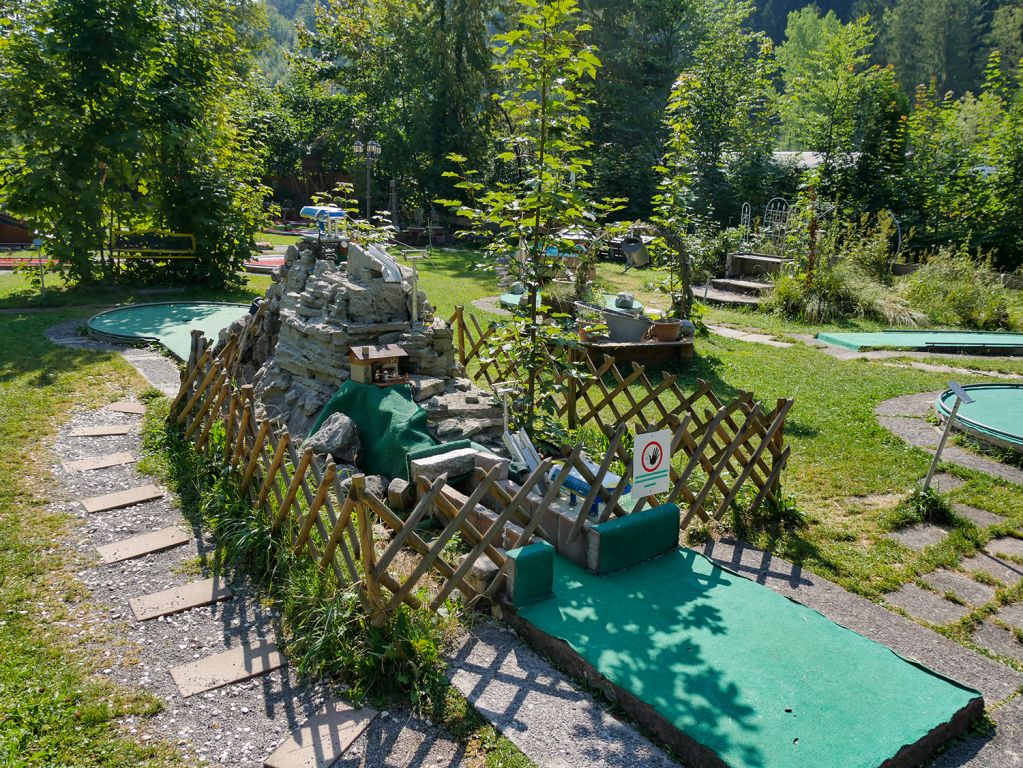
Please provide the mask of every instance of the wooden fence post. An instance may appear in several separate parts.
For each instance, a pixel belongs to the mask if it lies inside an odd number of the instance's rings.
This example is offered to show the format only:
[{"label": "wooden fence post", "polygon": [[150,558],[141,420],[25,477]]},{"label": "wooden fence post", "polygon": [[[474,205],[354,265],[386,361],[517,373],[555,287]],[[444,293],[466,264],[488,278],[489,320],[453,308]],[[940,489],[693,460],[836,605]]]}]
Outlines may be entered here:
[{"label": "wooden fence post", "polygon": [[567,355],[567,362],[570,372],[568,379],[568,387],[566,395],[566,411],[569,431],[578,429],[577,398],[576,390],[578,383],[574,374],[574,370],[577,359],[577,352],[575,348],[569,347]]},{"label": "wooden fence post", "polygon": [[363,498],[366,493],[364,474],[356,474],[351,481],[351,486],[356,496],[356,515],[359,535],[364,585],[371,609],[370,622],[373,627],[382,627],[386,622],[386,611],[376,574],[376,555],[374,546],[370,507]]},{"label": "wooden fence post", "polygon": [[458,353],[458,358],[463,368],[466,364],[466,356],[464,344],[464,327],[463,306],[457,305],[455,308],[455,313],[454,317],[456,326],[456,333]]}]

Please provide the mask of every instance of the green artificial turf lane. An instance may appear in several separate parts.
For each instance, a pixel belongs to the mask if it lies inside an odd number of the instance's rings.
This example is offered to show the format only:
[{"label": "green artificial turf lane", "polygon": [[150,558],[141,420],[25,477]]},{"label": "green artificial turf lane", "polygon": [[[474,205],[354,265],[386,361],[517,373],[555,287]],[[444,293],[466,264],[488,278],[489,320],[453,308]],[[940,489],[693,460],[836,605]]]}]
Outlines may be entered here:
[{"label": "green artificial turf lane", "polygon": [[946,347],[1023,347],[1023,334],[996,332],[944,331],[884,331],[880,332],[848,333],[819,333],[816,338],[821,341],[853,350],[886,348],[903,349],[927,349],[928,345]]},{"label": "green artificial turf lane", "polygon": [[[962,404],[955,419],[980,432],[1017,445],[1023,445],[1023,386],[1008,384],[967,385],[965,389],[975,402]],[[946,417],[954,406],[956,395],[949,389],[939,399],[939,408]]]},{"label": "green artificial turf lane", "polygon": [[555,558],[555,597],[520,609],[518,614],[546,633],[562,639],[608,679],[647,702],[685,734],[713,750],[728,765],[746,768],[874,768],[949,719],[980,694],[899,657],[887,648],[838,625],[818,613],[717,566],[691,550],[677,550],[643,564],[601,578],[559,556]]},{"label": "green artificial turf lane", "polygon": [[190,350],[192,329],[201,329],[206,337],[215,341],[220,331],[248,312],[248,305],[210,302],[169,302],[125,306],[97,314],[88,321],[89,329],[104,335],[124,339],[157,340],[179,359],[187,360]]}]

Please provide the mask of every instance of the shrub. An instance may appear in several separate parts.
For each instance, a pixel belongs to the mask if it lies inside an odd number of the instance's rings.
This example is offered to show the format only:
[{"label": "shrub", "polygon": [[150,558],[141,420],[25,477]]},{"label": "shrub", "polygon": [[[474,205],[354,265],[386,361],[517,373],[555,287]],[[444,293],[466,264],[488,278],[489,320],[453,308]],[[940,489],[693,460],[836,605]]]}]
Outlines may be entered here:
[{"label": "shrub", "polygon": [[1009,328],[1008,292],[998,283],[998,277],[991,269],[987,261],[975,261],[964,251],[946,247],[931,255],[926,264],[901,284],[900,291],[914,308],[924,313],[936,324],[991,330]]},{"label": "shrub", "polygon": [[812,323],[830,323],[853,317],[872,319],[895,325],[917,325],[927,318],[921,313],[912,308],[904,298],[872,278],[856,266],[848,262],[827,263],[822,261],[814,271],[811,282],[803,272],[781,275],[775,280],[774,289],[767,304],[786,316]]}]

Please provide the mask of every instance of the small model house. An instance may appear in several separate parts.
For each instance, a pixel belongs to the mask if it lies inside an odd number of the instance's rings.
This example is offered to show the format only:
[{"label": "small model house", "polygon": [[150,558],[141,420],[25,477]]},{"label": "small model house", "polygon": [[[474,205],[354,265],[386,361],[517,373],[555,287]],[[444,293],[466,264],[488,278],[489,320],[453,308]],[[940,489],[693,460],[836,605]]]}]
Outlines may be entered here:
[{"label": "small model house", "polygon": [[408,383],[408,374],[400,370],[400,360],[409,356],[400,346],[393,344],[387,345],[361,345],[353,347],[349,350],[349,357],[352,380],[361,383],[385,386]]}]

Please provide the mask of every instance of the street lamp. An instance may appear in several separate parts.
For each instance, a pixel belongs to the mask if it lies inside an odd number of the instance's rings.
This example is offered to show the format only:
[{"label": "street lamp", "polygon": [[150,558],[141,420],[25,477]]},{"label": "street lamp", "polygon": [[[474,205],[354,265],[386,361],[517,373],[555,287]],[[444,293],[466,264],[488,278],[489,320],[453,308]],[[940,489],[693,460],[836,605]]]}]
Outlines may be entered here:
[{"label": "street lamp", "polygon": [[366,217],[367,221],[371,221],[371,171],[373,163],[378,159],[381,153],[381,146],[377,141],[371,140],[365,144],[358,140],[353,143],[353,150],[357,158],[361,158],[365,157],[366,169]]}]

